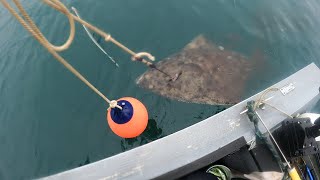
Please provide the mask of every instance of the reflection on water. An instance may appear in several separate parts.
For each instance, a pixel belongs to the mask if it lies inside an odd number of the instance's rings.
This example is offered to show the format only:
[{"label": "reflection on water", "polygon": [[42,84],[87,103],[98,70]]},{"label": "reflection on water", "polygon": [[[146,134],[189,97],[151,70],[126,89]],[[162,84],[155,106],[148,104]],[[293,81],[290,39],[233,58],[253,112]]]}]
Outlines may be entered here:
[{"label": "reflection on water", "polygon": [[158,127],[156,120],[153,119],[149,119],[147,127],[145,131],[138,137],[134,138],[130,138],[121,140],[121,145],[122,151],[125,151],[130,149],[133,148],[135,144],[142,145],[150,142],[165,136],[163,133],[162,129]]},{"label": "reflection on water", "polygon": [[78,167],[79,167],[89,164],[90,162],[89,156],[87,156],[87,157],[83,163],[80,163]]},{"label": "reflection on water", "polygon": [[[138,146],[143,145],[163,137],[167,135],[163,134],[163,130],[159,127],[156,120],[154,119],[149,119],[148,122],[148,124],[145,131],[138,137],[134,138],[122,139],[121,141],[121,145],[122,151],[126,151]],[[213,114],[216,114],[223,111],[229,107],[230,106],[216,106],[215,110]],[[199,112],[201,113],[196,116],[193,117],[200,120],[210,117],[211,116],[207,116],[204,112]]]}]

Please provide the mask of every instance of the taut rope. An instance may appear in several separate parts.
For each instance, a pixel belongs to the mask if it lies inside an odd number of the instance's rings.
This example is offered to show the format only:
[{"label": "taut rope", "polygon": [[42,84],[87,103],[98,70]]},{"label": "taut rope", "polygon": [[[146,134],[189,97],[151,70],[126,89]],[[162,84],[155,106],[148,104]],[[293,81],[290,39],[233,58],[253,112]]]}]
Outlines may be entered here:
[{"label": "taut rope", "polygon": [[50,43],[43,35],[39,29],[37,27],[30,17],[26,12],[19,1],[20,0],[13,0],[13,1],[19,10],[22,15],[22,17],[14,10],[6,0],[1,0],[1,1],[5,8],[7,8],[12,15],[21,23],[23,27],[33,35],[39,42],[42,45],[62,64],[71,72],[83,82],[108,103],[111,108],[115,108],[116,107],[122,110],[121,106],[120,106],[113,102],[115,101],[111,101],[104,95],[85,78],[73,67],[62,57],[56,52],[58,51],[62,51],[68,48],[72,42],[75,32],[75,27],[73,19],[67,8],[58,0],[51,0],[49,4],[54,4],[55,7],[59,7],[60,11],[66,14],[69,20],[70,24],[70,34],[68,40],[61,46],[55,46]]},{"label": "taut rope", "polygon": [[[115,39],[109,34],[105,32],[85,21],[79,17],[71,13],[66,9],[65,9],[61,6],[58,4],[60,3],[63,4],[58,0],[43,0],[43,2],[56,9],[62,13],[72,17],[74,20],[80,23],[98,34],[104,38],[106,42],[111,42],[132,56],[132,60],[135,61],[139,61],[143,63],[149,67],[154,69],[167,76],[171,78],[171,79],[175,79],[175,77],[173,77],[167,73],[159,69],[152,63],[143,58],[147,58],[152,61],[156,60],[155,59],[150,53],[146,52],[144,52],[136,53]],[[60,2],[59,3],[55,3],[58,2]]]},{"label": "taut rope", "polygon": [[23,27],[37,39],[39,43],[43,46],[62,64],[71,72],[101,97],[108,103],[111,108],[118,107],[116,108],[122,109],[121,107],[112,102],[105,96],[85,78],[74,68],[62,57],[56,52],[59,52],[68,49],[72,42],[74,38],[75,34],[75,25],[74,21],[76,21],[103,37],[107,42],[109,41],[111,42],[128,53],[132,56],[132,60],[139,61],[143,63],[149,67],[154,69],[162,73],[167,76],[172,80],[175,80],[176,78],[159,69],[152,63],[143,58],[147,58],[153,62],[155,58],[149,53],[145,52],[136,53],[131,50],[113,38],[110,34],[106,33],[98,28],[85,21],[79,17],[69,12],[65,5],[58,0],[43,0],[43,2],[57,10],[66,15],[69,21],[70,27],[70,32],[69,36],[67,40],[64,44],[60,46],[56,46],[50,43],[45,37],[30,17],[21,4],[19,0],[12,0],[17,7],[21,14],[21,17],[16,10],[12,8],[10,4],[5,0],[0,0],[4,6],[4,7],[8,9],[11,14],[21,23]]}]

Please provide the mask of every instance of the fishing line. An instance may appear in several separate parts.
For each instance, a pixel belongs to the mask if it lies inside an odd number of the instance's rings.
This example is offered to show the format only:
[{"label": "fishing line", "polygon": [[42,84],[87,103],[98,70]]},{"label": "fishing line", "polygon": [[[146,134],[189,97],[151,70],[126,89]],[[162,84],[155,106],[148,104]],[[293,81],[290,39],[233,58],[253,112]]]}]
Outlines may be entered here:
[{"label": "fishing line", "polygon": [[[118,67],[119,67],[119,66],[113,58],[106,52],[94,38],[85,25],[82,25],[89,37],[94,43],[107,57]],[[81,17],[78,12],[76,8],[73,7],[71,8],[78,17],[81,18]]]}]

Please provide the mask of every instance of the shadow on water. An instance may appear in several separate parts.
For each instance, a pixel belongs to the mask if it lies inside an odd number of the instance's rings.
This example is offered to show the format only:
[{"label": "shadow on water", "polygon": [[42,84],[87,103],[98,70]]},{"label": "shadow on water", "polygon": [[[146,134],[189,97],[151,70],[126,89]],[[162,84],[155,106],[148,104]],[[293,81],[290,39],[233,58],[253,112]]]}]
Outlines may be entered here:
[{"label": "shadow on water", "polygon": [[[148,122],[148,124],[144,132],[139,136],[135,138],[130,138],[122,139],[121,142],[121,147],[122,151],[126,151],[131,149],[137,146],[143,145],[158,139],[163,137],[166,135],[164,135],[162,130],[158,125],[155,119],[149,119]],[[89,156],[87,156],[84,162],[79,164],[78,167],[80,167],[91,163]]]},{"label": "shadow on water", "polygon": [[[158,125],[155,119],[149,119],[148,122],[148,124],[144,132],[139,136],[135,138],[131,138],[123,139],[121,141],[121,147],[122,151],[126,151],[133,148],[137,146],[143,145],[158,139],[163,137],[166,135],[164,135],[162,130]],[[79,164],[78,167],[80,167],[91,163],[89,156],[87,156],[84,162]]]},{"label": "shadow on water", "polygon": [[[138,146],[140,146],[149,143],[158,139],[167,136],[163,134],[163,130],[160,128],[155,119],[149,119],[149,121],[146,129],[139,137],[133,138],[122,139],[121,142],[121,147],[122,151],[126,151]],[[221,112],[227,109],[230,106],[216,106],[212,109],[214,109],[214,112],[212,113],[216,114]],[[206,113],[202,112],[193,118],[201,120],[210,117]]]},{"label": "shadow on water", "polygon": [[89,156],[87,156],[85,161],[83,162],[85,163],[80,163],[78,167],[80,167],[91,163]]},{"label": "shadow on water", "polygon": [[133,138],[129,138],[121,140],[121,147],[122,151],[125,151],[133,148],[137,145],[141,145],[146,144],[155,140],[161,138],[165,136],[163,133],[162,129],[158,127],[158,125],[155,119],[149,119],[149,121],[146,129],[139,137]]}]

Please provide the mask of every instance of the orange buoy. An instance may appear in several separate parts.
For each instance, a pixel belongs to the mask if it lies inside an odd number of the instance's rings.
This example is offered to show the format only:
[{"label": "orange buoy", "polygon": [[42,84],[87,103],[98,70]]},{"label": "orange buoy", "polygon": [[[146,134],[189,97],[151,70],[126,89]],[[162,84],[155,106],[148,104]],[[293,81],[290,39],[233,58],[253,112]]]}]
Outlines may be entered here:
[{"label": "orange buoy", "polygon": [[110,127],[113,132],[119,136],[125,138],[133,138],[138,136],[146,129],[148,122],[148,113],[146,107],[138,100],[134,98],[130,97],[125,97],[118,100],[117,99],[117,104],[122,107],[122,110],[118,108],[110,108],[107,113],[107,120]]}]

